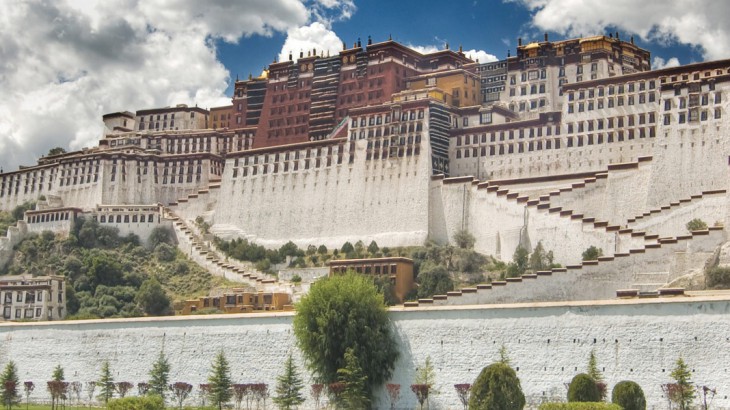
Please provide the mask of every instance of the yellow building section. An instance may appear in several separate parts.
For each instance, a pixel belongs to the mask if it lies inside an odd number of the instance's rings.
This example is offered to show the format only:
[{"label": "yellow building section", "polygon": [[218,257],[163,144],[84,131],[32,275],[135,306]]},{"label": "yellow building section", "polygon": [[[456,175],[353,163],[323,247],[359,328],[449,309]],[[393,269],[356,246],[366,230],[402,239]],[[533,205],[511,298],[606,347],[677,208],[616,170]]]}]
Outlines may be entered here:
[{"label": "yellow building section", "polygon": [[201,297],[197,299],[185,301],[182,309],[178,314],[187,315],[193,314],[202,310],[218,310],[224,313],[247,313],[269,311],[280,311],[293,310],[291,303],[291,296],[287,293],[265,292],[253,292],[242,289],[231,289],[225,291],[222,295]]},{"label": "yellow building section", "polygon": [[445,102],[450,105],[458,107],[474,106],[479,104],[480,81],[477,75],[462,69],[458,69],[417,76],[409,79],[407,85],[408,90],[415,91],[419,90],[432,89],[441,90],[445,95]]},{"label": "yellow building section", "polygon": [[408,294],[415,288],[414,273],[414,265],[412,259],[401,257],[386,257],[384,258],[356,259],[333,260],[329,262],[330,272],[330,276],[337,274],[343,274],[348,271],[353,271],[357,273],[366,275],[387,276],[393,286],[393,292],[399,303],[403,302]]}]

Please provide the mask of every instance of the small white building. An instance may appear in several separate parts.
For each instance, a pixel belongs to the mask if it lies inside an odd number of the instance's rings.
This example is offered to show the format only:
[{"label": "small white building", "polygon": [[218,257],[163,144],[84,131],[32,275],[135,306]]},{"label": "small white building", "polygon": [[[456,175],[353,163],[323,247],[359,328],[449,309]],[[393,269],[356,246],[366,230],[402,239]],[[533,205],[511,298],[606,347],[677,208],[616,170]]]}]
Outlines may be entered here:
[{"label": "small white building", "polygon": [[29,275],[18,275],[12,276],[0,277],[0,299],[2,303],[2,316],[0,322],[14,320],[27,320],[42,321],[63,319],[66,315],[65,278],[61,276],[43,276],[33,277]]}]

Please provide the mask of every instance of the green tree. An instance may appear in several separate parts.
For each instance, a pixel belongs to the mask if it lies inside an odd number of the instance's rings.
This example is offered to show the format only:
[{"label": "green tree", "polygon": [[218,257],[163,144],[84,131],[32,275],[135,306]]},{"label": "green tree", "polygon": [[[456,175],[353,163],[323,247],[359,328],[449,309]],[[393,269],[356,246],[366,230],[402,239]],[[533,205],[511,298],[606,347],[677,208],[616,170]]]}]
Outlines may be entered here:
[{"label": "green tree", "polygon": [[600,391],[599,390],[594,379],[587,374],[582,373],[575,376],[570,383],[568,391],[568,402],[597,402],[601,401]]},{"label": "green tree", "polygon": [[303,403],[305,399],[301,392],[304,386],[301,378],[293,361],[291,353],[285,363],[284,373],[277,377],[276,395],[273,399],[274,403],[278,405],[282,409],[289,410]]},{"label": "green tree", "polygon": [[344,408],[354,410],[366,410],[370,408],[371,399],[371,395],[368,384],[368,377],[364,373],[354,353],[353,349],[348,348],[345,353],[344,357],[345,361],[345,367],[337,370],[339,381],[344,384],[344,389],[339,398]]},{"label": "green tree", "polygon": [[601,400],[605,399],[607,395],[607,387],[604,380],[603,376],[600,370],[598,369],[597,360],[594,349],[592,349],[590,353],[589,358],[587,369],[587,373],[594,381],[599,391],[600,396]]},{"label": "green tree", "polygon": [[508,277],[515,277],[520,276],[525,273],[525,272],[528,267],[529,257],[529,253],[522,245],[518,246],[513,255],[513,262],[510,263],[507,268],[507,273],[506,271]]},{"label": "green tree", "polygon": [[153,229],[148,239],[148,244],[151,249],[155,249],[159,244],[164,243],[169,244],[173,244],[173,235],[170,229],[162,226],[158,226]]},{"label": "green tree", "polygon": [[418,285],[418,298],[425,298],[440,294],[444,294],[454,289],[454,283],[447,269],[442,265],[435,265],[429,262],[427,262],[422,266],[417,278]]},{"label": "green tree", "polygon": [[230,376],[229,364],[222,350],[221,350],[215,358],[211,368],[211,372],[208,381],[210,385],[210,390],[208,395],[212,403],[220,410],[223,408],[223,404],[229,402],[232,396],[232,382]]},{"label": "green tree", "polygon": [[169,314],[171,307],[169,298],[156,278],[151,278],[143,282],[135,297],[135,301],[146,314],[155,316]]},{"label": "green tree", "polygon": [[612,394],[612,403],[619,405],[625,410],[646,410],[646,402],[644,392],[638,384],[632,381],[621,381],[615,385]]},{"label": "green tree", "polygon": [[337,369],[346,368],[345,353],[349,347],[366,377],[367,392],[372,395],[372,387],[381,385],[391,376],[398,353],[382,295],[378,293],[373,283],[368,277],[349,273],[321,279],[314,283],[309,292],[299,302],[293,324],[298,345],[302,352],[308,367],[315,375],[319,383],[329,384],[338,381]]},{"label": "green tree", "polygon": [[529,259],[529,269],[535,272],[537,271],[549,269],[553,267],[553,258],[554,260],[553,252],[551,251],[546,252],[541,242],[538,242]]},{"label": "green tree", "polygon": [[503,345],[500,347],[499,354],[500,357],[498,362],[504,364],[508,366],[510,366],[511,362],[510,357],[509,359],[507,348]]},{"label": "green tree", "polygon": [[708,229],[708,225],[702,220],[698,218],[697,218],[690,220],[686,225],[686,229],[690,232],[701,230],[705,230]]},{"label": "green tree", "polygon": [[469,403],[469,408],[481,410],[486,409],[515,410],[520,410],[524,408],[526,401],[520,385],[520,381],[515,372],[511,367],[503,363],[493,363],[482,370],[476,380],[472,385]]},{"label": "green tree", "polygon": [[4,406],[8,409],[12,409],[13,406],[18,406],[21,400],[20,389],[17,368],[16,364],[11,360],[6,365],[3,372],[0,376],[0,397]]},{"label": "green tree", "polygon": [[348,241],[349,242],[345,242],[340,250],[340,252],[346,255],[354,253],[354,249],[355,250],[352,244]]},{"label": "green tree", "polygon": [[105,360],[102,365],[101,373],[98,381],[97,385],[100,389],[100,393],[98,399],[102,400],[106,405],[109,400],[113,398],[114,390],[114,382],[110,367],[109,361]]},{"label": "green tree", "polygon": [[368,252],[370,255],[374,255],[380,251],[378,244],[373,240],[374,241],[371,241],[367,248]]},{"label": "green tree", "polygon": [[64,370],[59,363],[54,369],[52,376],[52,380],[57,381],[64,381],[65,379],[64,374]]},{"label": "green tree", "polygon": [[462,249],[473,249],[476,240],[474,236],[466,230],[459,230],[454,234],[453,239],[456,246]]},{"label": "green tree", "polygon": [[593,246],[588,247],[582,254],[582,260],[585,261],[589,261],[598,260],[599,257],[603,256],[603,252],[601,248],[598,248],[592,245]]},{"label": "green tree", "polygon": [[317,254],[318,253],[321,255],[326,255],[328,252],[328,250],[326,246],[324,245],[320,245],[317,250]]},{"label": "green tree", "polygon": [[63,154],[67,152],[64,148],[60,147],[55,147],[50,149],[47,155],[50,156],[58,155]]},{"label": "green tree", "polygon": [[435,370],[432,363],[431,357],[427,356],[424,362],[423,366],[419,367],[416,372],[415,380],[415,384],[425,386],[427,387],[428,393],[426,397],[426,402],[428,406],[430,404],[429,397],[433,395],[437,395],[439,392],[435,390]]},{"label": "green tree", "polygon": [[670,375],[675,381],[676,390],[674,388],[674,393],[670,399],[677,405],[680,410],[685,410],[690,409],[695,396],[693,383],[691,379],[691,372],[682,357],[680,356],[677,361],[675,367]]},{"label": "green tree", "polygon": [[170,366],[169,362],[164,353],[164,351],[161,351],[157,359],[154,363],[149,374],[150,379],[148,389],[148,393],[160,396],[164,403],[169,380]]},{"label": "green tree", "polygon": [[282,258],[286,258],[288,256],[293,257],[298,255],[299,249],[293,242],[290,241],[283,245],[282,245],[280,249],[279,248],[279,253]]}]

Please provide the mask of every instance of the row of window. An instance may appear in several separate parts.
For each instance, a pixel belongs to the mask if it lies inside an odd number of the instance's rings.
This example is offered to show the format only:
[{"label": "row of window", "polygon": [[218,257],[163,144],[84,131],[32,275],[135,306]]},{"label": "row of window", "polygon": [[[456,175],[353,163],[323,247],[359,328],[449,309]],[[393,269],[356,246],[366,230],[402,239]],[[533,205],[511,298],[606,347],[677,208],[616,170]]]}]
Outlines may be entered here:
[{"label": "row of window", "polygon": [[493,142],[497,141],[512,140],[516,138],[523,138],[527,137],[531,138],[544,136],[560,135],[560,128],[559,124],[554,126],[551,126],[524,128],[498,131],[494,131],[487,133],[459,136],[456,137],[456,146],[466,145],[482,143]]},{"label": "row of window", "polygon": [[631,82],[625,84],[611,85],[592,88],[586,90],[582,89],[575,92],[568,92],[568,101],[580,100],[593,98],[597,96],[602,97],[606,94],[610,96],[616,94],[633,93],[637,91],[654,90],[656,87],[656,80],[651,80],[647,81]]},{"label": "row of window", "polygon": [[611,117],[604,119],[581,121],[574,123],[566,123],[567,134],[570,134],[576,132],[580,133],[586,131],[603,130],[605,125],[606,129],[622,128],[626,125],[631,127],[636,125],[653,124],[656,122],[656,114],[652,112],[634,115],[621,116],[615,117]]},{"label": "row of window", "polygon": [[[2,293],[4,294],[3,301],[4,304],[9,304],[13,303],[13,294],[15,294],[15,301],[19,303],[25,303],[29,304],[43,301],[46,291],[42,290],[35,291],[34,289],[29,291],[6,291]],[[60,299],[59,302],[63,300]]]},{"label": "row of window", "polygon": [[155,214],[135,214],[137,213],[131,215],[127,214],[121,215],[107,215],[103,214],[99,215],[94,215],[93,218],[96,222],[97,219],[100,223],[142,223],[155,223]]},{"label": "row of window", "polygon": [[567,113],[574,113],[577,105],[577,112],[591,111],[595,109],[614,108],[614,107],[627,105],[632,106],[637,103],[636,95],[638,98],[638,104],[643,104],[647,102],[652,103],[656,102],[656,93],[641,93],[634,95],[622,96],[603,98],[599,98],[595,100],[590,100],[586,102],[570,103],[567,106]]},{"label": "row of window", "polygon": [[[295,172],[301,169],[306,170],[314,168],[331,167],[334,161],[332,155],[325,158],[317,158],[289,161],[270,163],[266,163],[259,165],[243,166],[240,168],[234,168],[232,174],[232,178],[237,178],[239,174],[243,177],[250,175],[254,176],[260,174],[265,175],[270,173],[275,174],[282,172]],[[343,160],[343,153],[336,154],[336,164],[342,164]],[[350,156],[352,162],[353,157]]]},{"label": "row of window", "polygon": [[271,163],[276,163],[281,161],[298,160],[301,158],[317,158],[325,156],[332,156],[333,154],[344,153],[344,145],[341,144],[336,146],[313,148],[309,148],[302,150],[291,151],[280,153],[254,155],[241,158],[236,158],[234,161],[234,167],[238,167],[240,163],[245,166]]},{"label": "row of window", "polygon": [[654,138],[657,130],[653,127],[646,127],[644,128],[633,128],[612,132],[572,136],[561,138],[549,138],[538,140],[499,144],[477,147],[458,149],[455,152],[456,159],[481,157],[546,150],[555,149],[560,149],[563,145],[567,148],[618,142],[633,140],[637,138]]},{"label": "row of window", "polygon": [[[700,105],[704,106],[709,105],[710,98],[710,94],[706,93],[701,94],[691,94],[687,97],[669,98],[664,100],[664,110],[668,111],[674,108],[685,109],[689,104],[689,107],[696,107]],[[722,92],[717,92],[712,95],[712,101],[716,104],[722,103]]]},{"label": "row of window", "polygon": [[690,122],[706,121],[711,118],[718,119],[722,119],[722,109],[718,106],[714,111],[703,109],[693,108],[687,111],[680,112],[675,115],[669,114],[665,114],[663,118],[663,125],[670,125],[675,121],[679,124],[683,124]]},{"label": "row of window", "polygon": [[70,212],[52,212],[54,213],[35,214],[28,216],[28,223],[40,223],[60,221],[65,221],[69,220],[70,216]]}]

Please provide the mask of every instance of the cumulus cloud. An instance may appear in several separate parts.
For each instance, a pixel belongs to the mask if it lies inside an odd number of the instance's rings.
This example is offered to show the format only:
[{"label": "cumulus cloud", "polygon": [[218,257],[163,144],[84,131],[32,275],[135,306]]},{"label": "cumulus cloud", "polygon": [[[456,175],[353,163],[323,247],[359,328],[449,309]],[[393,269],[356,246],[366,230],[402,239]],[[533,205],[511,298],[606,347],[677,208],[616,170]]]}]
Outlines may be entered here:
[{"label": "cumulus cloud", "polygon": [[463,51],[465,55],[473,60],[477,61],[480,63],[485,63],[489,62],[498,61],[498,58],[494,55],[481,50],[470,49],[472,50],[465,50]]},{"label": "cumulus cloud", "polygon": [[571,36],[589,35],[603,33],[606,27],[615,27],[622,31],[636,34],[648,41],[654,41],[664,44],[681,43],[698,46],[705,59],[718,59],[730,57],[730,26],[727,25],[726,16],[730,15],[730,2],[723,0],[694,0],[689,2],[683,1],[648,0],[639,2],[632,0],[585,0],[581,1],[569,0],[504,0],[522,4],[529,9],[532,15],[532,25],[542,30],[548,30]]},{"label": "cumulus cloud", "polygon": [[191,0],[56,1],[29,0],[5,3],[0,18],[0,122],[0,167],[7,171],[21,164],[30,164],[54,146],[76,149],[95,144],[102,133],[101,115],[108,112],[172,105],[179,103],[196,104],[206,107],[231,103],[225,94],[230,74],[216,57],[215,40],[235,42],[244,37],[258,35],[268,36],[310,23],[313,14],[301,0],[261,0],[206,2]]},{"label": "cumulus cloud", "polygon": [[[463,53],[468,57],[480,63],[484,63],[489,62],[498,61],[497,57],[482,50],[470,49],[472,50],[463,50]],[[407,46],[423,54],[432,53],[444,49],[434,45],[412,45],[410,44]]]},{"label": "cumulus cloud", "polygon": [[289,57],[290,52],[294,60],[298,59],[301,51],[305,57],[312,51],[316,51],[317,55],[336,55],[342,48],[342,42],[335,32],[330,29],[323,22],[314,22],[309,25],[293,28],[288,31],[286,40],[279,55],[279,61],[286,61]]},{"label": "cumulus cloud", "polygon": [[661,57],[657,56],[652,59],[651,68],[654,70],[666,68],[676,67],[680,65],[678,58],[672,57],[667,60]]}]

